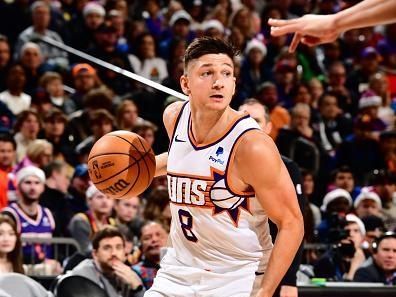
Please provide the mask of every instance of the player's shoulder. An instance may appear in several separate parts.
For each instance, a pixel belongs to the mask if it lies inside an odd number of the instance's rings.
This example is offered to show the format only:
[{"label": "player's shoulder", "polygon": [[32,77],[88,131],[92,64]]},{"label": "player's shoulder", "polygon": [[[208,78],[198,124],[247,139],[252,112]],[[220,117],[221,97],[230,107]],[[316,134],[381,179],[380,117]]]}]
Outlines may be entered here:
[{"label": "player's shoulder", "polygon": [[167,106],[164,111],[163,116],[163,121],[165,126],[167,130],[173,130],[176,120],[182,109],[185,103],[186,102],[181,101],[177,101]]},{"label": "player's shoulder", "polygon": [[275,144],[271,137],[260,129],[252,129],[248,131],[247,131],[241,136],[238,147],[238,151],[241,152],[252,153],[257,152],[255,151],[261,152],[264,150],[276,148]]}]

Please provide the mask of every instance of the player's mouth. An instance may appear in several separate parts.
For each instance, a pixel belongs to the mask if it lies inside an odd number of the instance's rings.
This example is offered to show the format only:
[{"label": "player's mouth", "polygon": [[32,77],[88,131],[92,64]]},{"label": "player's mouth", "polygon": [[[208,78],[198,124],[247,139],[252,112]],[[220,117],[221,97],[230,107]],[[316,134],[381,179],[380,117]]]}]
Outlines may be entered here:
[{"label": "player's mouth", "polygon": [[215,100],[218,101],[222,100],[224,97],[222,94],[214,94],[210,96],[210,98]]}]

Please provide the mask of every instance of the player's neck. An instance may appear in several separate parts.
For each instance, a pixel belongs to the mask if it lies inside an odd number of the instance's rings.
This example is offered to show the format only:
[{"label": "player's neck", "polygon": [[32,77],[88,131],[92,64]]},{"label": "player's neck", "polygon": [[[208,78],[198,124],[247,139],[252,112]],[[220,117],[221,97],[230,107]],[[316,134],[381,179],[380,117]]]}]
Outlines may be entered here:
[{"label": "player's neck", "polygon": [[236,112],[229,107],[224,110],[220,111],[209,111],[193,110],[192,108],[191,115],[191,126],[193,134],[195,139],[198,144],[209,142],[211,140],[215,139],[222,134],[224,129],[230,121],[235,118]]}]

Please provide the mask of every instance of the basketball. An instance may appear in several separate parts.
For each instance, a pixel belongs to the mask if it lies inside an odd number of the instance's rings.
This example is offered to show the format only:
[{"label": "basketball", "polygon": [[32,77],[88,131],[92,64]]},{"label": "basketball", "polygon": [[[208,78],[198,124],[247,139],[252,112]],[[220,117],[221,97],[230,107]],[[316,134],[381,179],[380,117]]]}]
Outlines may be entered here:
[{"label": "basketball", "polygon": [[149,187],[154,176],[156,166],[155,155],[153,151],[146,141],[137,134],[127,131],[114,131],[103,136],[96,142],[90,152],[88,159],[88,170],[90,178],[99,191],[104,193],[114,199],[126,199],[140,194]]}]

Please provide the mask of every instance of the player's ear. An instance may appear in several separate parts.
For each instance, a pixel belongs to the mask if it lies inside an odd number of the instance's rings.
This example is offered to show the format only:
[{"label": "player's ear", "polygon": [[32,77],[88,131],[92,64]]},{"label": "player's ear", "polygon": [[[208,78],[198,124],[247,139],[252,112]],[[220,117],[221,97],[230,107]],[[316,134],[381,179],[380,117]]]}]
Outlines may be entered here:
[{"label": "player's ear", "polygon": [[182,90],[184,94],[189,95],[190,93],[190,89],[188,85],[188,79],[187,75],[183,74],[180,78],[180,83]]}]

